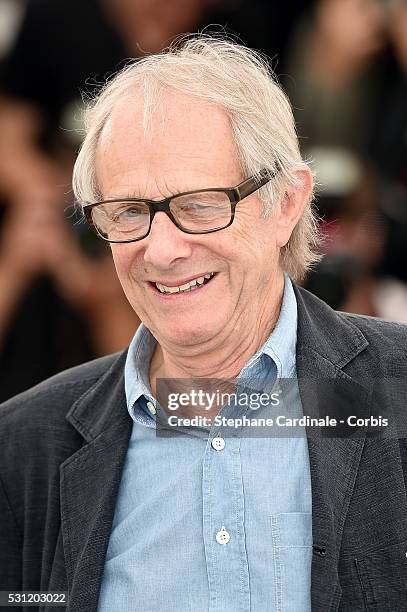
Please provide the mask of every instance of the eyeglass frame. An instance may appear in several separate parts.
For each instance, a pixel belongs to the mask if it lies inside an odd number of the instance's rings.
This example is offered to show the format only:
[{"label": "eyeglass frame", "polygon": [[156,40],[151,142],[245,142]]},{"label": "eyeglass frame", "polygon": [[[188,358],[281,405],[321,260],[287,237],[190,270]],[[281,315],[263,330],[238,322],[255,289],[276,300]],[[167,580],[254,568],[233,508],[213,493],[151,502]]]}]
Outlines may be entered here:
[{"label": "eyeglass frame", "polygon": [[[179,193],[158,201],[142,198],[137,198],[133,197],[108,199],[92,203],[87,203],[82,206],[82,210],[87,222],[101,239],[109,243],[119,244],[137,242],[147,237],[151,230],[152,223],[157,212],[164,212],[179,230],[185,233],[193,235],[199,235],[218,232],[230,226],[233,222],[235,215],[235,210],[238,203],[242,200],[255,192],[266,184],[275,177],[280,168],[278,165],[275,170],[271,172],[266,169],[260,170],[258,174],[248,178],[236,186],[228,188],[213,188],[201,189]],[[200,192],[220,192],[224,193],[228,196],[231,207],[231,217],[229,223],[219,228],[198,232],[185,229],[181,226],[175,218],[170,208],[170,204],[173,199],[182,196],[192,195]],[[142,203],[148,205],[150,216],[150,221],[147,232],[141,237],[124,240],[110,240],[102,235],[93,221],[92,216],[92,209],[103,204],[115,203],[128,202]]]}]

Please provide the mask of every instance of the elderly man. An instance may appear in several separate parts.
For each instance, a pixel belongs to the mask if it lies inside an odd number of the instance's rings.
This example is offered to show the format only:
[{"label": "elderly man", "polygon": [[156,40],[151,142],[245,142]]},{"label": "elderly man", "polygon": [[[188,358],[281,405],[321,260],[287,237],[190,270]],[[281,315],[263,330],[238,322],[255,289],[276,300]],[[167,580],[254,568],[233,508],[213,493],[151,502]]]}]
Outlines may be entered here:
[{"label": "elderly man", "polygon": [[[87,132],[74,172],[74,190],[86,216],[101,238],[110,243],[117,272],[127,298],[142,321],[128,350],[64,372],[1,406],[0,419],[1,464],[0,590],[67,591],[69,612],[153,611],[216,612],[403,610],[407,599],[407,504],[403,466],[407,460],[405,442],[360,435],[354,438],[224,434],[213,419],[199,435],[157,436],[157,417],[167,410],[157,399],[159,380],[256,380],[264,391],[280,380],[328,379],[346,381],[358,389],[362,378],[405,377],[406,330],[403,326],[337,313],[295,284],[314,260],[317,237],[311,208],[312,174],[300,155],[289,104],[260,55],[227,41],[197,36],[166,52],[131,64],[107,84],[87,113]],[[210,416],[233,415],[233,406],[217,404]],[[308,414],[307,394],[302,391],[300,414]]]}]

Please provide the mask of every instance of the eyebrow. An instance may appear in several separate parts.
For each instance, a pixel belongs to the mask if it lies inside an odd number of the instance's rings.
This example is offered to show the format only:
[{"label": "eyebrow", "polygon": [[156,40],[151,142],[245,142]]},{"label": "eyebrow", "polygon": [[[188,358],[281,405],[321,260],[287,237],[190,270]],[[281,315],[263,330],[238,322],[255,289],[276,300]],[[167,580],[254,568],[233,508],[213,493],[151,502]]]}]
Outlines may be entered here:
[{"label": "eyebrow", "polygon": [[128,199],[144,200],[155,201],[159,201],[173,197],[179,194],[195,191],[207,190],[209,187],[205,187],[199,188],[194,187],[190,188],[185,188],[181,190],[175,190],[170,192],[165,196],[161,195],[154,198],[152,198],[130,189],[126,193],[126,195],[117,196],[117,199],[123,198]]},{"label": "eyebrow", "polygon": [[154,198],[150,198],[140,195],[134,191],[127,191],[125,195],[114,195],[107,197],[103,198],[103,201],[110,200],[131,200],[152,201],[156,202],[161,201],[175,197],[179,195],[202,191],[215,190],[229,189],[231,187],[217,186],[215,187],[203,187],[188,189],[181,190],[174,192],[164,197]]}]

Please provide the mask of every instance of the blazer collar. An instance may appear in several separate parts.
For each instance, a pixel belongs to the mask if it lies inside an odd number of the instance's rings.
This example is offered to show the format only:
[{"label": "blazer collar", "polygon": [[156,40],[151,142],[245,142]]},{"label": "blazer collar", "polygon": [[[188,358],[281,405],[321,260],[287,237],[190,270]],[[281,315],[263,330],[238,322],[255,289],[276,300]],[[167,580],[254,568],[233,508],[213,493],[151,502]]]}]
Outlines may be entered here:
[{"label": "blazer collar", "polygon": [[369,345],[368,341],[359,329],[351,321],[335,311],[321,300],[302,288],[294,284],[294,290],[296,295],[298,312],[297,347],[297,370],[304,372],[308,375],[307,360],[313,356],[328,361],[333,368],[329,367],[325,371],[318,374],[323,376],[344,367],[355,357]]},{"label": "blazer collar", "polygon": [[117,425],[119,421],[127,421],[127,411],[123,409],[123,397],[126,406],[124,391],[124,370],[127,352],[126,350],[113,356],[113,360],[110,366],[98,382],[94,385],[74,403],[66,416],[66,420],[80,433],[86,442],[92,441],[112,425]]},{"label": "blazer collar", "polygon": [[[127,411],[124,387],[124,370],[126,351],[117,356],[104,376],[73,405],[66,418],[83,437],[86,444],[60,466],[61,510],[61,525],[70,599],[67,612],[96,612],[100,586],[121,475],[133,423]],[[317,438],[313,436],[308,439],[311,476],[313,517],[312,521],[314,552],[312,564],[311,603],[313,612],[325,612],[336,609],[341,593],[338,579],[337,566],[342,531],[364,444],[364,439]],[[369,344],[357,327],[303,289],[294,286],[298,306],[297,371],[301,389],[301,381],[319,378],[351,378],[341,370]],[[311,407],[307,393],[302,393],[305,414]]]}]

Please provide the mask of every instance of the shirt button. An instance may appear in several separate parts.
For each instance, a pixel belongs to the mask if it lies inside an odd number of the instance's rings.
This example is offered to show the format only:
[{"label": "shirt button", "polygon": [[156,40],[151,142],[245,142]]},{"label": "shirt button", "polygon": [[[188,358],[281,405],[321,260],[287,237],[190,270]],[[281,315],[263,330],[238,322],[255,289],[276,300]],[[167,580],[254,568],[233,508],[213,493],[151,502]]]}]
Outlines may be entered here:
[{"label": "shirt button", "polygon": [[156,409],[154,405],[151,401],[147,401],[147,407],[149,411],[152,415],[155,415],[156,413]]},{"label": "shirt button", "polygon": [[213,438],[211,444],[213,448],[217,451],[220,451],[224,449],[225,447],[225,441],[222,437],[216,436],[218,437]]},{"label": "shirt button", "polygon": [[216,533],[216,540],[218,543],[223,545],[228,543],[230,539],[230,535],[222,526],[222,529]]}]

